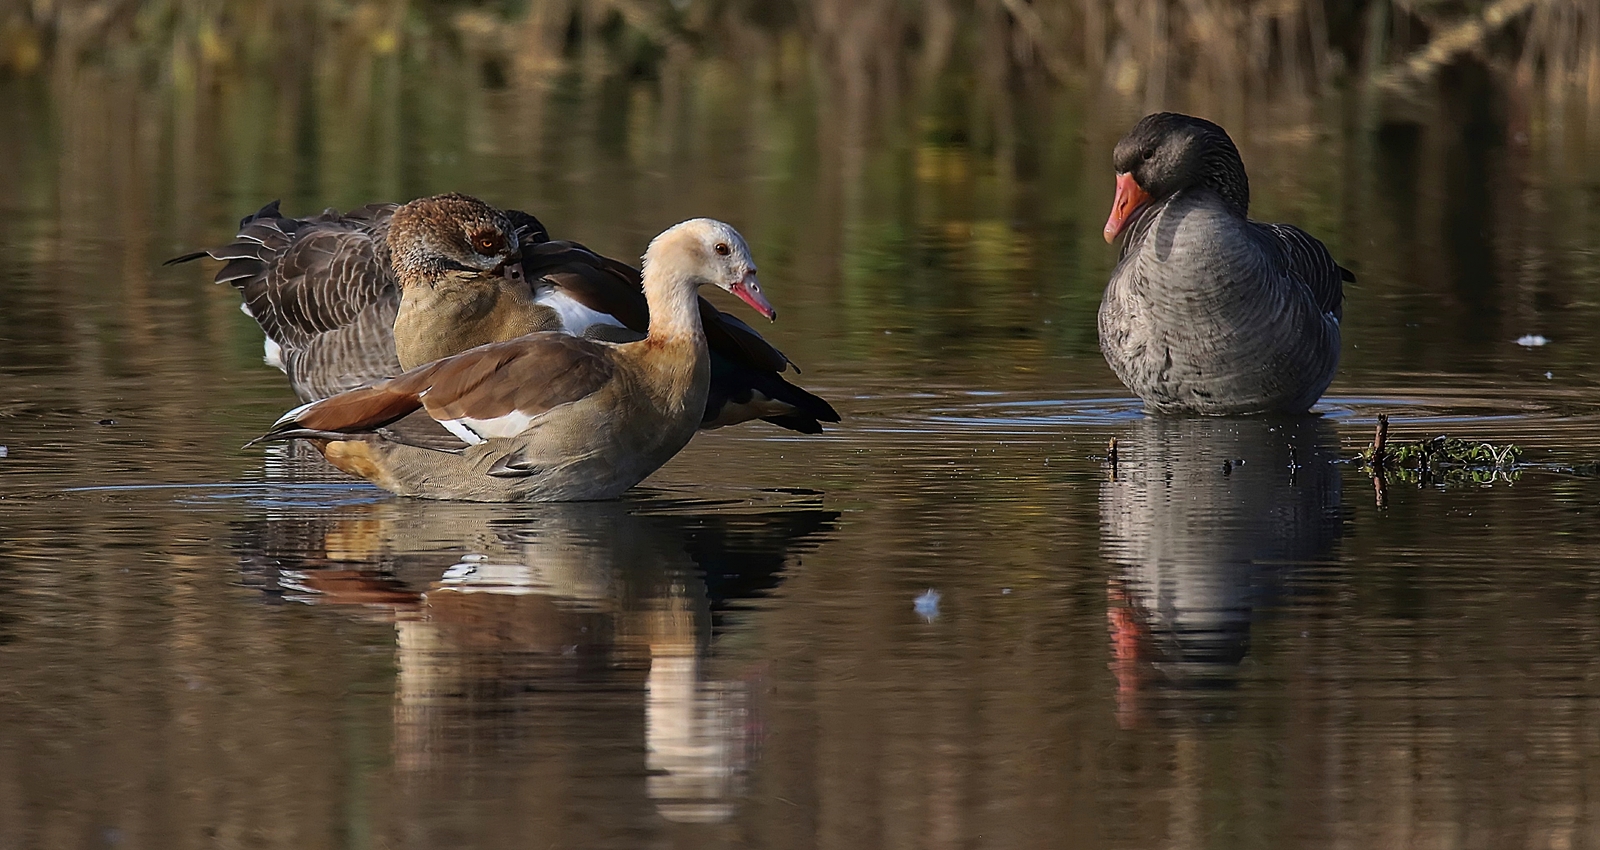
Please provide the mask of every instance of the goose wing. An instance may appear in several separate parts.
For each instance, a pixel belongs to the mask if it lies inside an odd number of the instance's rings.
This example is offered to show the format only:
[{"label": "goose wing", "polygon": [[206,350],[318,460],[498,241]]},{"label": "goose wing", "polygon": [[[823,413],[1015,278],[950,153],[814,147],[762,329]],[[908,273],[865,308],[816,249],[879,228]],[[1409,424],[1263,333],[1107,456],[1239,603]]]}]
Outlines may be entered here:
[{"label": "goose wing", "polygon": [[280,418],[261,440],[303,437],[342,439],[373,433],[421,410],[467,444],[478,444],[493,438],[513,437],[525,431],[533,420],[555,408],[588,397],[611,382],[616,368],[610,348],[591,341],[554,332],[530,334],[510,341],[485,345],[414,369],[399,376],[295,408]]},{"label": "goose wing", "polygon": [[1286,224],[1261,224],[1261,228],[1278,255],[1277,270],[1305,285],[1322,311],[1342,320],[1343,283],[1355,281],[1353,273],[1338,264],[1323,243],[1300,228]]},{"label": "goose wing", "polygon": [[302,400],[324,397],[401,371],[394,353],[392,327],[399,299],[385,238],[395,204],[374,204],[341,214],[332,209],[304,220],[283,216],[276,200],[241,221],[239,232],[230,244],[174,258],[168,265],[209,256],[225,263],[214,279],[241,290],[244,311],[255,319],[267,337],[267,360],[287,372]]}]

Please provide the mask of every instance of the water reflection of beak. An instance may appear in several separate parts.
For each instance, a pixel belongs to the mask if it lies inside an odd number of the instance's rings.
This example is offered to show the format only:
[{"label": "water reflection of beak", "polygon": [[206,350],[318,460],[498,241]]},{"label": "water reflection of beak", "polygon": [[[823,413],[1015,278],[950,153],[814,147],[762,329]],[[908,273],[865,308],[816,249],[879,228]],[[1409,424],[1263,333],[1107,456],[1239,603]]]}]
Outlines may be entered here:
[{"label": "water reflection of beak", "polygon": [[1138,183],[1131,173],[1119,173],[1116,179],[1116,191],[1112,210],[1104,229],[1105,240],[1110,243],[1116,239],[1144,206],[1151,200],[1151,196]]}]

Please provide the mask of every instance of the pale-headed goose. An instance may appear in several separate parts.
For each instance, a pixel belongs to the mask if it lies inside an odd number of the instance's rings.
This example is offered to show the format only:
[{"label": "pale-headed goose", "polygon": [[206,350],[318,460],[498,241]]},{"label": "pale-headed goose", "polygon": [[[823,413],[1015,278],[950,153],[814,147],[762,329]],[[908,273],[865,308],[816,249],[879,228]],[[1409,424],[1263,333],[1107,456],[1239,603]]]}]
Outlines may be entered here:
[{"label": "pale-headed goose", "polygon": [[1222,127],[1200,118],[1161,112],[1144,118],[1115,146],[1116,196],[1104,234],[1108,243],[1126,231],[1120,258],[1106,289],[1099,313],[1100,346],[1113,372],[1155,412],[1212,414],[1301,413],[1312,407],[1329,385],[1339,362],[1343,285],[1355,277],[1335,262],[1323,244],[1295,226],[1248,220],[1249,182],[1237,148]]},{"label": "pale-headed goose", "polygon": [[[537,218],[516,210],[500,211],[474,198],[451,194],[396,204],[370,205],[342,215],[333,210],[301,220],[282,216],[275,201],[242,221],[235,243],[173,259],[169,264],[209,256],[227,263],[215,279],[241,289],[244,309],[266,332],[266,361],[284,370],[302,401],[320,399],[475,346],[549,329],[610,341],[640,340],[648,329],[649,314],[638,270],[572,242],[552,241]],[[840,421],[830,404],[782,377],[793,364],[752,328],[701,299],[699,306],[711,353],[712,383],[701,427],[715,428],[759,418],[802,433],[820,433],[822,422]]]},{"label": "pale-headed goose", "polygon": [[[734,228],[708,218],[679,223],[654,239],[644,257],[643,289],[651,318],[649,334],[640,341],[618,344],[545,331],[483,346],[413,369],[399,376],[305,405],[284,414],[262,440],[308,438],[334,466],[397,493],[430,498],[488,501],[568,501],[613,498],[648,476],[684,447],[699,427],[709,391],[711,368],[697,289],[706,283],[730,291],[764,314],[772,309],[760,291],[748,248]],[[450,450],[419,445],[385,428],[419,411],[459,439]]]}]

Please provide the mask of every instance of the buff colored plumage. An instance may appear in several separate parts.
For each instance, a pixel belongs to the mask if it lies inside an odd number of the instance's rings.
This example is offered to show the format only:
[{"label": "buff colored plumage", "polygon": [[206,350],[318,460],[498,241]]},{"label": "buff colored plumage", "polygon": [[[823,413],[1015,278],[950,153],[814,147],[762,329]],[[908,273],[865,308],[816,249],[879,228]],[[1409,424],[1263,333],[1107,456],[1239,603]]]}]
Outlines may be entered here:
[{"label": "buff colored plumage", "polygon": [[[552,240],[538,219],[517,210],[500,210],[469,196],[446,194],[399,204],[372,205],[342,215],[332,210],[303,220],[284,217],[275,202],[242,221],[234,244],[175,258],[176,263],[208,256],[228,263],[216,277],[241,289],[247,311],[264,329],[268,362],[284,370],[302,401],[317,400],[473,347],[547,329],[618,343],[643,338],[651,321],[638,270],[572,242]],[[701,299],[699,306],[711,353],[712,381],[700,427],[714,428],[758,418],[803,433],[820,433],[823,423],[840,421],[831,404],[784,379],[792,363],[752,328]]]},{"label": "buff colored plumage", "polygon": [[[709,391],[710,363],[696,289],[709,283],[731,291],[764,313],[771,310],[760,290],[747,246],[731,226],[698,218],[673,227],[656,238],[645,255],[643,286],[651,318],[649,335],[640,341],[620,344],[583,339],[557,333],[536,333],[436,361],[390,380],[297,408],[280,419],[263,439],[309,438],[335,466],[398,493],[429,498],[486,501],[568,501],[613,498],[638,483],[683,448],[698,428]],[[460,439],[452,450],[419,445],[387,427],[419,411]]]}]

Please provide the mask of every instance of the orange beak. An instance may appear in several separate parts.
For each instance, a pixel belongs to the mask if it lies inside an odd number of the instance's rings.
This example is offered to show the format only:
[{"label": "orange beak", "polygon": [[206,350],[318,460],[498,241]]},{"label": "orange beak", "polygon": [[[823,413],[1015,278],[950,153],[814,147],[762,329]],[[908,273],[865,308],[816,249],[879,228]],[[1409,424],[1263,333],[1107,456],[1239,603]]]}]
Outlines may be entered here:
[{"label": "orange beak", "polygon": [[1140,186],[1131,173],[1119,173],[1116,179],[1116,191],[1112,210],[1104,229],[1105,240],[1110,244],[1123,232],[1129,222],[1140,209],[1151,200],[1151,196]]}]

